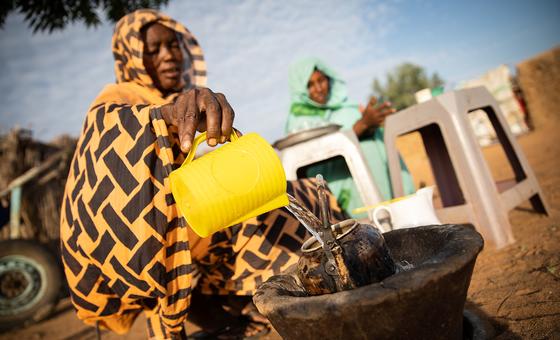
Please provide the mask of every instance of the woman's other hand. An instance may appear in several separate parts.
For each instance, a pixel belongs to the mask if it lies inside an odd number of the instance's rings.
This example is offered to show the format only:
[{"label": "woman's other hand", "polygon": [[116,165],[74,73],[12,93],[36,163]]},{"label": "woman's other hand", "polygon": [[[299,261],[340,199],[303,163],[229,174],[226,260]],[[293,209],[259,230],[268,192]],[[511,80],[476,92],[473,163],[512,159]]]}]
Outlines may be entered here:
[{"label": "woman's other hand", "polygon": [[177,126],[178,130],[180,145],[183,152],[188,152],[192,146],[193,141],[196,131],[207,131],[207,145],[214,146],[220,143],[225,143],[229,138],[232,132],[232,128],[234,117],[234,112],[224,95],[220,93],[215,93],[211,90],[207,88],[201,88],[199,89],[191,89],[179,95],[175,103],[162,106],[161,110],[163,118],[167,124]]},{"label": "woman's other hand", "polygon": [[362,114],[362,118],[355,123],[353,128],[355,133],[359,137],[372,132],[377,128],[382,125],[386,117],[391,114],[397,111],[392,107],[390,102],[384,102],[377,106],[377,98],[372,96],[367,106],[361,110]]}]

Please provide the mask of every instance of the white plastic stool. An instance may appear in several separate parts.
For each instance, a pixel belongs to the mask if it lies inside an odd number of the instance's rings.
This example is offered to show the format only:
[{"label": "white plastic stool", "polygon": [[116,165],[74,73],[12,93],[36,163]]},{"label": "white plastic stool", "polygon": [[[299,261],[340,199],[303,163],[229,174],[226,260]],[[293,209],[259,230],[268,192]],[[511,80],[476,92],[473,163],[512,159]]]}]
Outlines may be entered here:
[{"label": "white plastic stool", "polygon": [[[388,116],[385,125],[385,141],[393,189],[396,196],[401,196],[403,192],[400,171],[400,164],[395,143],[398,136],[416,131],[420,133],[442,198],[443,208],[436,211],[441,222],[450,223],[472,222],[485,237],[494,242],[498,248],[514,242],[507,212],[529,198],[535,211],[546,214],[549,210],[539,185],[533,172],[504,119],[498,104],[485,87],[478,87],[446,93],[425,102]],[[506,190],[499,192],[469,122],[467,114],[478,109],[484,110],[493,126],[515,174],[515,179]]]},{"label": "white plastic stool", "polygon": [[[340,131],[338,126],[329,126],[307,130],[296,133],[274,143],[275,147],[280,150],[280,157],[288,180],[294,180],[300,177],[304,177],[306,174],[298,174],[298,171],[310,165],[339,156],[343,157],[353,178],[364,206],[376,204],[383,201],[368,167],[362,152],[357,138],[353,131]],[[369,211],[369,218],[373,217]]]}]

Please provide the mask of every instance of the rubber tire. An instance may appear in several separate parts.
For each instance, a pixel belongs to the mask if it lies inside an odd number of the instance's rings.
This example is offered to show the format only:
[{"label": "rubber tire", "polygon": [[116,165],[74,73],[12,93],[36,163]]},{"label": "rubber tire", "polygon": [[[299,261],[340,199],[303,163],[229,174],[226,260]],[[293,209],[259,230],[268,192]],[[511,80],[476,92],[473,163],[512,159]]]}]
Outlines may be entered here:
[{"label": "rubber tire", "polygon": [[44,246],[36,242],[28,240],[16,239],[18,240],[10,240],[0,241],[0,261],[9,256],[17,256],[33,263],[35,268],[40,267],[41,284],[40,285],[40,297],[31,302],[31,305],[19,313],[12,315],[0,315],[0,330],[7,330],[19,326],[26,325],[37,322],[44,319],[49,316],[56,306],[60,297],[63,277],[61,265],[56,256]]}]

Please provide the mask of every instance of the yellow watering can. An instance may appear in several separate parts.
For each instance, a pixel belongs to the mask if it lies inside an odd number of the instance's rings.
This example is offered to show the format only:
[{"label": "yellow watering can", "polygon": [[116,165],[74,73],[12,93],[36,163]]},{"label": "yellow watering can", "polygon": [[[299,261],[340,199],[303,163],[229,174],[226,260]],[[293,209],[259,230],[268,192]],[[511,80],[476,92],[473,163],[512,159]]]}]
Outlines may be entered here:
[{"label": "yellow watering can", "polygon": [[207,138],[205,132],[195,138],[191,149],[181,167],[173,171],[170,175],[170,183],[173,196],[180,212],[186,219],[191,228],[201,237],[206,237],[215,232],[258,215],[280,207],[285,206],[289,203],[286,191],[287,186],[285,174],[281,162],[276,153],[266,140],[255,133],[250,133],[239,137],[233,132],[230,138],[231,142],[193,161],[197,146]]}]

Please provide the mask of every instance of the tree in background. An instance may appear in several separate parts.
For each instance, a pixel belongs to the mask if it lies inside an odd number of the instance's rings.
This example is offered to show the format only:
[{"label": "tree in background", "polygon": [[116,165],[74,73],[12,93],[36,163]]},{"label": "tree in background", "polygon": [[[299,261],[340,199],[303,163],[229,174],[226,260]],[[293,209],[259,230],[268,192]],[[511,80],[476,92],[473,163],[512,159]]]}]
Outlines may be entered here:
[{"label": "tree in background", "polygon": [[385,101],[390,101],[397,110],[401,110],[416,103],[414,93],[425,88],[434,88],[445,85],[443,80],[435,73],[428,77],[423,67],[410,63],[404,63],[399,65],[391,72],[386,75],[386,81],[383,86],[378,79],[374,79],[373,86],[374,95],[380,97]]},{"label": "tree in background", "polygon": [[100,12],[104,12],[107,19],[113,22],[117,21],[126,14],[141,8],[151,8],[158,9],[162,5],[166,5],[169,0],[2,0],[0,3],[0,28],[2,28],[9,13],[16,10],[20,13],[25,15],[25,20],[33,30],[34,33],[40,31],[47,31],[50,33],[55,30],[62,30],[67,24],[79,21],[84,21],[87,27],[97,26],[101,21],[98,15]]}]

